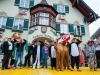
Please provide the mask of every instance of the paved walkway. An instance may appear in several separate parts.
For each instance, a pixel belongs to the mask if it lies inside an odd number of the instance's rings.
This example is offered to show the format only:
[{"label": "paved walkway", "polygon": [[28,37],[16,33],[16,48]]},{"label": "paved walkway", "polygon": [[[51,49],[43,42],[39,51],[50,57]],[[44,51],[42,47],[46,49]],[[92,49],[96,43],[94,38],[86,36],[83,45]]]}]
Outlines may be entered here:
[{"label": "paved walkway", "polygon": [[32,70],[32,68],[25,67],[27,68],[20,69],[18,68],[14,70],[15,69],[5,70],[0,70],[0,75],[100,75],[100,69],[99,69],[96,71],[90,71],[89,68],[83,67],[80,69],[83,71],[80,72],[76,71],[76,68],[74,72],[73,70],[73,72],[69,70],[59,71],[58,72],[54,70],[51,70],[50,66],[48,69],[36,69]]}]

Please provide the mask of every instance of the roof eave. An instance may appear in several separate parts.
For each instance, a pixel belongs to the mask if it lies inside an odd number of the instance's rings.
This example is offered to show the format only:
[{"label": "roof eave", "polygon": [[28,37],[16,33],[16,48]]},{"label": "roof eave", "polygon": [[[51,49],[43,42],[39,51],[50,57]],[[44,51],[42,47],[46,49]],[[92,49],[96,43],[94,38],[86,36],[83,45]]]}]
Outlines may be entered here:
[{"label": "roof eave", "polygon": [[[92,13],[96,14],[96,21],[99,17],[100,19],[100,16],[97,15],[86,3],[82,0],[80,1],[83,1],[81,2],[85,4],[87,8],[91,10]],[[95,21],[94,19],[93,23]]]},{"label": "roof eave", "polygon": [[[98,28],[96,32],[89,38],[94,39],[96,38],[94,37],[99,35],[100,33],[100,28]],[[97,35],[97,34],[98,34],[98,35]]]}]

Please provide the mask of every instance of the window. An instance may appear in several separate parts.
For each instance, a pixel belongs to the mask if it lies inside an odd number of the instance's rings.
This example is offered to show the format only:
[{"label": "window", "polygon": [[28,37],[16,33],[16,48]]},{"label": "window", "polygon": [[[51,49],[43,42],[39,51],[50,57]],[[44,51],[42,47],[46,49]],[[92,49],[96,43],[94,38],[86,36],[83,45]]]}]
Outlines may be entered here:
[{"label": "window", "polygon": [[0,28],[3,27],[1,28],[5,28],[7,20],[7,17],[1,17],[0,15]]},{"label": "window", "polygon": [[65,6],[63,5],[57,5],[57,11],[60,13],[65,13]]},{"label": "window", "polygon": [[64,34],[63,33],[65,34],[68,33],[68,25],[64,24],[61,24],[60,27],[60,33]]},{"label": "window", "polygon": [[32,26],[39,24],[38,23],[38,12],[36,15],[35,13],[32,17]]},{"label": "window", "polygon": [[49,25],[49,14],[47,13],[40,13],[39,17],[40,15],[39,20],[39,24],[42,25]]},{"label": "window", "polygon": [[24,20],[25,19],[21,19],[15,18],[13,26],[13,29],[19,30],[23,30]]},{"label": "window", "polygon": [[55,26],[56,20],[51,14],[50,19],[50,26],[54,28],[55,28],[56,24]]},{"label": "window", "polygon": [[32,16],[31,21],[31,26],[40,25],[44,25],[49,26],[53,28],[56,28],[56,17],[52,16],[51,14],[42,12],[38,12],[38,13],[32,15],[31,18]]},{"label": "window", "polygon": [[74,34],[77,35],[81,35],[81,33],[80,26],[74,26]]},{"label": "window", "polygon": [[20,0],[20,7],[22,7],[29,8],[30,0]]}]

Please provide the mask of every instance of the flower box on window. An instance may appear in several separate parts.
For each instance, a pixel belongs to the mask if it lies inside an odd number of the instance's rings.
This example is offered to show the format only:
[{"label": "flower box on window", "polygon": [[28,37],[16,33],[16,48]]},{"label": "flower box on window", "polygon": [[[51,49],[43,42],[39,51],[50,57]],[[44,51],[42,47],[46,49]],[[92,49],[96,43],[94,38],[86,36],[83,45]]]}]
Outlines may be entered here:
[{"label": "flower box on window", "polygon": [[19,8],[19,14],[22,15],[26,15],[28,10],[28,9],[23,8]]}]

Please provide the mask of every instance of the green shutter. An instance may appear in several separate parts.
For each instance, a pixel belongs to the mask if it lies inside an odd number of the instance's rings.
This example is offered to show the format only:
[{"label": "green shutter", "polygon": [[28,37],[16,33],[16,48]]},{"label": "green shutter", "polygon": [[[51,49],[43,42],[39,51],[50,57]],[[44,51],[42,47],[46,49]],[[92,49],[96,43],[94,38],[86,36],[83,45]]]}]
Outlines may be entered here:
[{"label": "green shutter", "polygon": [[10,29],[11,29],[13,25],[14,17],[8,17],[7,20],[6,27]]},{"label": "green shutter", "polygon": [[29,20],[30,19],[24,19],[24,25],[23,30],[28,30]]},{"label": "green shutter", "polygon": [[15,0],[15,4],[13,5],[18,6],[19,6],[20,2],[20,0]]},{"label": "green shutter", "polygon": [[94,19],[96,22],[97,17],[96,19],[96,14],[94,14]]},{"label": "green shutter", "polygon": [[56,25],[56,32],[59,33],[60,33],[60,23],[57,22]]},{"label": "green shutter", "polygon": [[85,35],[85,29],[84,25],[81,25],[81,34],[84,35]]},{"label": "green shutter", "polygon": [[69,24],[68,27],[70,34],[74,34],[74,29],[73,24]]},{"label": "green shutter", "polygon": [[57,4],[53,4],[54,9],[57,11]]},{"label": "green shutter", "polygon": [[68,13],[69,13],[69,6],[65,6],[65,12]]},{"label": "green shutter", "polygon": [[30,0],[30,7],[33,7],[34,5],[34,0]]}]

